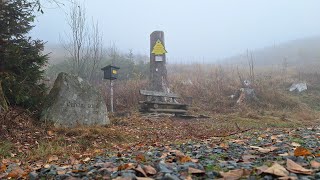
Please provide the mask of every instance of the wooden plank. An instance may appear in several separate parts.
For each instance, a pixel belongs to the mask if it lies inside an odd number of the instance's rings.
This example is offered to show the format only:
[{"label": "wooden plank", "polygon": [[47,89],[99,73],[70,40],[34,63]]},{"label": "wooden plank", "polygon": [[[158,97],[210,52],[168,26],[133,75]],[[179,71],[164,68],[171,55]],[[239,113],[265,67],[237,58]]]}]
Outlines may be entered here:
[{"label": "wooden plank", "polygon": [[156,91],[140,90],[140,94],[142,95],[151,96],[164,97],[177,98],[181,97],[179,95],[171,93],[160,92]]},{"label": "wooden plank", "polygon": [[139,104],[156,104],[165,105],[169,105],[184,106],[189,106],[186,104],[177,103],[169,102],[164,102],[150,101],[139,101]]},{"label": "wooden plank", "polygon": [[148,110],[152,112],[156,112],[171,113],[186,113],[187,111],[186,110],[176,109],[150,109]]}]

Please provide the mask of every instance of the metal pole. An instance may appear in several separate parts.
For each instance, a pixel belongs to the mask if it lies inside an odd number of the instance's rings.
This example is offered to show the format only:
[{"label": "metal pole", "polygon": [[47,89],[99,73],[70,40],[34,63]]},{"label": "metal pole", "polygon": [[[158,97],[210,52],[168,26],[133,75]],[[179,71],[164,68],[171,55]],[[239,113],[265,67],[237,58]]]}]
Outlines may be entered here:
[{"label": "metal pole", "polygon": [[111,103],[110,101],[111,109],[112,114],[114,112],[113,101],[113,82],[114,81],[110,80],[110,99]]}]

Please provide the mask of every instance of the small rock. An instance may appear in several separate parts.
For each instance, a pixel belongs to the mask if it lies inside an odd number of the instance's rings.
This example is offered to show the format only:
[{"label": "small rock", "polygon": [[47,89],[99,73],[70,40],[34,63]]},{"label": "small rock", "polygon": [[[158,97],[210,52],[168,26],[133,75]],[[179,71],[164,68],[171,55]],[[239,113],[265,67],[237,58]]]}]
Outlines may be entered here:
[{"label": "small rock", "polygon": [[30,173],[29,174],[29,178],[30,180],[34,180],[38,179],[38,174],[34,171]]},{"label": "small rock", "polygon": [[173,172],[173,171],[167,168],[166,164],[162,163],[159,163],[157,167],[158,171],[161,172],[165,173],[169,173]]},{"label": "small rock", "polygon": [[180,180],[180,178],[175,175],[168,173],[166,173],[162,180]]}]

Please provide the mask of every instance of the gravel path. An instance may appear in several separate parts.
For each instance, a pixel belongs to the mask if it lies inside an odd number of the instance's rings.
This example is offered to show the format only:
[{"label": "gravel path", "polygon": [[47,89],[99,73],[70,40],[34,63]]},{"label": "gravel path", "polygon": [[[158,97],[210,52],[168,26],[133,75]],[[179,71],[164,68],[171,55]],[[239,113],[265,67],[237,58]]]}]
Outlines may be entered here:
[{"label": "gravel path", "polygon": [[[252,131],[224,138],[213,138],[200,142],[190,142],[182,144],[171,144],[167,145],[157,144],[138,144],[134,146],[125,148],[118,148],[118,152],[105,152],[103,156],[99,156],[92,158],[84,158],[79,161],[71,159],[64,164],[47,164],[43,167],[37,168],[27,176],[31,179],[140,179],[164,179],[168,180],[189,179],[217,179],[221,178],[228,179],[307,179],[320,179],[320,128],[308,128],[304,129],[268,129],[264,131]],[[10,169],[14,169],[15,164],[11,164],[6,170],[10,174]],[[297,169],[292,168],[290,164],[292,162],[298,164]],[[298,156],[297,148],[302,151],[302,156]],[[279,174],[280,168],[281,166],[284,170]]]}]

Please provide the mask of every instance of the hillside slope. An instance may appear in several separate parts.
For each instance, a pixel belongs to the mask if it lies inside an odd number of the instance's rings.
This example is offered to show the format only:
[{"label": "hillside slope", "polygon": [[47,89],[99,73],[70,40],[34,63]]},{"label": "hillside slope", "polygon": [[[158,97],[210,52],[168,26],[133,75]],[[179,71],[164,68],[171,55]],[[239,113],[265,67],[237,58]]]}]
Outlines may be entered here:
[{"label": "hillside slope", "polygon": [[[256,50],[249,50],[249,55],[251,52],[253,57],[255,65],[278,65],[283,63],[285,58],[289,66],[294,65],[320,63],[320,36],[316,36],[318,37],[313,37],[295,40],[289,42],[260,49]],[[247,64],[248,60],[247,56],[247,52],[243,52],[245,53],[239,55],[233,56],[224,60],[224,62],[230,63],[235,64],[233,63],[240,64]]]}]

